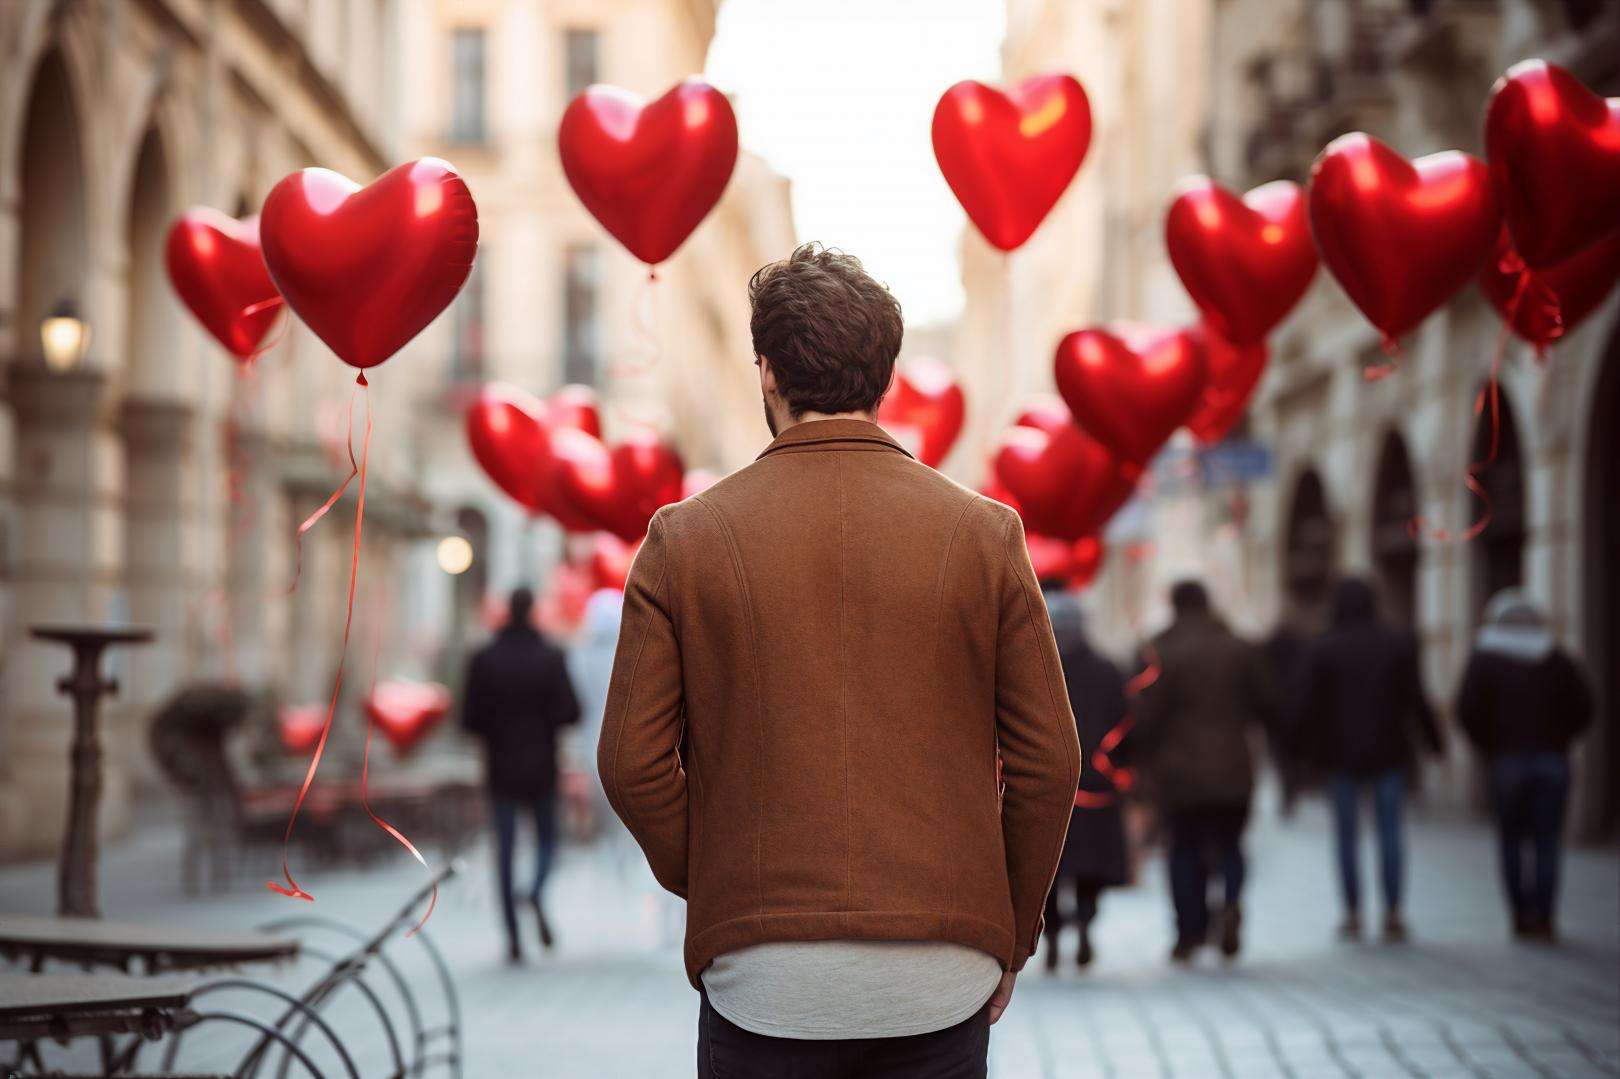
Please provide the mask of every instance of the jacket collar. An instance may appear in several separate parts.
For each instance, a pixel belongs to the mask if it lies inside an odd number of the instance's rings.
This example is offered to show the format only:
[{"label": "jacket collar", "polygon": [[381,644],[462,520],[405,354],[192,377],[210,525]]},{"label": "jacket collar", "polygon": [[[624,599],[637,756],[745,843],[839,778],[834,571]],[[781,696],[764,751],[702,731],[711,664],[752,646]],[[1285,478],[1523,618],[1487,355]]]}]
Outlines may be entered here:
[{"label": "jacket collar", "polygon": [[786,429],[760,454],[758,460],[776,453],[828,448],[841,443],[837,448],[865,450],[891,450],[909,457],[913,456],[879,425],[870,421],[843,419],[827,419],[801,422]]}]

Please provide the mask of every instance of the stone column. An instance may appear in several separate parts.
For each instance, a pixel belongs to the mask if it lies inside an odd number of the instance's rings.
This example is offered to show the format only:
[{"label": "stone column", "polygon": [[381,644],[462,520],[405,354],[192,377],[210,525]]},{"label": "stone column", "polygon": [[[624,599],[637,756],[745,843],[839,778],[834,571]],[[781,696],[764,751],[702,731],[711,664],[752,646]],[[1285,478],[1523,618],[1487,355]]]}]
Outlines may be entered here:
[{"label": "stone column", "polygon": [[[127,619],[117,591],[122,553],[117,444],[103,416],[107,376],[88,364],[65,374],[20,361],[10,366],[9,392],[15,417],[15,525],[12,593],[0,663],[0,852],[12,856],[54,852],[64,833],[72,712],[70,702],[55,690],[69,663],[61,648],[30,641],[27,628],[36,622]],[[110,752],[106,760],[101,827],[126,819],[128,803],[128,769],[122,755]]]},{"label": "stone column", "polygon": [[235,498],[228,504],[226,549],[226,583],[235,675],[245,683],[256,686],[272,676],[268,607],[274,593],[285,589],[285,572],[272,579],[271,559],[282,550],[282,538],[273,532],[286,529],[281,516],[275,441],[260,427],[241,427],[227,439],[227,450],[235,459],[226,466],[234,471]]},{"label": "stone column", "polygon": [[[151,645],[130,652],[124,684],[114,712],[122,730],[108,733],[113,753],[145,763],[145,725],[155,707],[196,672],[189,638],[193,627],[219,624],[212,611],[192,608],[189,508],[188,494],[194,415],[192,406],[184,401],[143,397],[124,400],[118,417],[125,448],[126,474],[125,579],[131,621],[153,628],[156,635]],[[156,770],[144,765],[137,770],[141,781],[157,782]]]}]

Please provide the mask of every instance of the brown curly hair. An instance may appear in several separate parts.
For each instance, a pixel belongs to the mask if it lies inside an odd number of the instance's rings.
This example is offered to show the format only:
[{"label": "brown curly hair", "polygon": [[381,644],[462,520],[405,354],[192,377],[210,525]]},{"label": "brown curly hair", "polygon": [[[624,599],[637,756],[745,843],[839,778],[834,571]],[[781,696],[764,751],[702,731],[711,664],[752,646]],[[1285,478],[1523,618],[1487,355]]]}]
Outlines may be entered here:
[{"label": "brown curly hair", "polygon": [[769,360],[781,395],[795,418],[807,413],[869,412],[875,410],[889,386],[903,334],[902,308],[889,289],[868,275],[856,257],[809,242],[799,247],[786,259],[761,267],[749,281],[753,351]]}]

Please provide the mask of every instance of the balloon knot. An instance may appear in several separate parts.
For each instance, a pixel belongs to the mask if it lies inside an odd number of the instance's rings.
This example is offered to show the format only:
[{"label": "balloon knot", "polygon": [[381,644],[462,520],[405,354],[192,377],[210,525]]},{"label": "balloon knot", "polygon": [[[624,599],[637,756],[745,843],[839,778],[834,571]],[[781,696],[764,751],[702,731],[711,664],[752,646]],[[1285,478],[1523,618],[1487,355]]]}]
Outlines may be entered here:
[{"label": "balloon knot", "polygon": [[362,370],[357,376],[357,384],[361,387],[365,387],[369,386],[369,383],[364,372]]},{"label": "balloon knot", "polygon": [[648,276],[649,282],[657,282],[659,278],[655,267],[649,267]]}]

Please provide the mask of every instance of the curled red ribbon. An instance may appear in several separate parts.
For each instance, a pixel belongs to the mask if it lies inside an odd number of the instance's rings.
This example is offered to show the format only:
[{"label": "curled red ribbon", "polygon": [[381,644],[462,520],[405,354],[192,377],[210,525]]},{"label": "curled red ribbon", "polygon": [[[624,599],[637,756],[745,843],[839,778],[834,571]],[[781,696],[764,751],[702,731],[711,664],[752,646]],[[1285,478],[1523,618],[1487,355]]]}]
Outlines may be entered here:
[{"label": "curled red ribbon", "polygon": [[[1470,541],[1483,533],[1493,518],[1494,509],[1488,492],[1479,477],[1497,461],[1500,445],[1500,371],[1509,341],[1509,331],[1531,283],[1531,273],[1513,255],[1519,274],[1515,290],[1499,332],[1493,354],[1488,381],[1476,397],[1473,411],[1476,418],[1489,408],[1490,437],[1487,452],[1483,457],[1470,463],[1464,471],[1463,486],[1482,502],[1480,514],[1470,526],[1460,531],[1429,527],[1422,515],[1415,515],[1408,523],[1408,532],[1415,538],[1424,532],[1438,542]],[[1511,272],[1512,268],[1504,261],[1504,269]]]},{"label": "curled red ribbon", "polygon": [[[333,690],[321,732],[289,817],[283,840],[282,869],[286,887],[272,881],[266,883],[271,890],[288,897],[312,901],[314,897],[299,886],[290,873],[288,851],[295,824],[315,777],[329,738],[342,686],[353,619],[363,527],[369,446],[372,432],[372,418],[369,397],[367,393],[364,431],[360,458],[356,464],[352,445],[353,399],[351,394],[349,413],[349,448],[351,473],[321,508],[300,526],[297,534],[299,539],[337,502],[352,479],[359,478],[345,621]],[[363,372],[357,376],[355,394],[364,392],[368,384]],[[365,801],[365,771],[362,775],[362,800]]]}]

